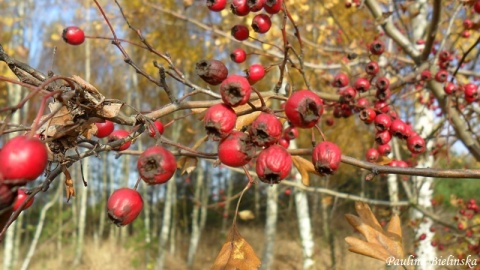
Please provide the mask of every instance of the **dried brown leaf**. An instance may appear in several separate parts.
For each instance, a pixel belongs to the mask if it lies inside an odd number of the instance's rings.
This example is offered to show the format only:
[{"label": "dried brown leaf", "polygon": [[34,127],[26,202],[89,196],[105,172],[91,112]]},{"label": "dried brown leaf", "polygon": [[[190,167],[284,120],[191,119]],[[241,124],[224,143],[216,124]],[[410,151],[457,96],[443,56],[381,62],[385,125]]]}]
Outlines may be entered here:
[{"label": "dried brown leaf", "polygon": [[356,202],[355,206],[358,216],[347,214],[345,216],[350,225],[365,237],[366,240],[362,240],[354,237],[348,237],[344,240],[350,245],[349,250],[352,252],[371,257],[383,261],[392,256],[398,259],[403,259],[404,253],[402,242],[401,224],[398,216],[394,214],[387,226],[386,231],[384,231],[368,205],[368,204],[361,202]]},{"label": "dried brown leaf", "polygon": [[313,173],[319,175],[320,175],[315,169],[313,163],[310,161],[302,157],[298,156],[292,156],[292,160],[295,166],[299,172],[302,178],[302,183],[306,186],[310,186],[309,173]]},{"label": "dried brown leaf", "polygon": [[62,170],[65,176],[66,193],[67,201],[68,203],[71,197],[75,197],[75,191],[72,177],[68,170],[64,167],[63,166]]},{"label": "dried brown leaf", "polygon": [[237,229],[235,225],[233,225],[227,237],[227,239],[217,257],[211,269],[212,270],[249,270],[258,269],[261,264],[260,260],[253,250],[251,246],[240,234]]},{"label": "dried brown leaf", "polygon": [[98,114],[96,115],[102,116],[106,118],[112,118],[118,116],[122,106],[122,104],[116,103],[111,103],[113,104],[104,105],[99,108],[96,113]]},{"label": "dried brown leaf", "polygon": [[238,217],[241,219],[246,221],[255,219],[255,217],[254,213],[250,210],[243,210],[238,212]]},{"label": "dried brown leaf", "polygon": [[75,81],[83,88],[89,92],[101,95],[100,93],[93,85],[86,81],[82,78],[76,75],[73,75],[72,78]]},{"label": "dried brown leaf", "polygon": [[186,157],[185,163],[183,165],[181,175],[188,174],[189,174],[195,170],[197,166],[197,162],[198,162],[197,158],[191,157]]},{"label": "dried brown leaf", "polygon": [[235,129],[237,130],[241,130],[244,126],[247,126],[251,124],[261,113],[261,111],[255,111],[255,112],[237,117],[236,125]]},{"label": "dried brown leaf", "polygon": [[88,125],[88,128],[85,129],[82,134],[85,138],[90,139],[96,134],[98,130],[97,126],[93,123]]},{"label": "dried brown leaf", "polygon": [[380,165],[386,165],[392,162],[393,160],[385,156],[380,156],[378,160],[374,163],[376,163]]}]

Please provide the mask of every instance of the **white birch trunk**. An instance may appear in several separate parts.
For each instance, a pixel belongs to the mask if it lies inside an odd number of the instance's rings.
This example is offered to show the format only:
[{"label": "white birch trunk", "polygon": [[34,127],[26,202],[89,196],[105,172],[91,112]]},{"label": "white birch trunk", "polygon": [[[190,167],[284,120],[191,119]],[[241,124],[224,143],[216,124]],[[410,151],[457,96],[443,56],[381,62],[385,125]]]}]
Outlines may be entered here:
[{"label": "white birch trunk", "polygon": [[[202,210],[200,205],[195,203],[192,213],[192,230],[187,258],[187,265],[189,269],[192,269],[197,249],[201,234],[201,226],[199,218]],[[201,164],[197,169],[197,175],[195,191],[194,198],[194,202],[200,202],[204,192],[204,174],[203,169]]]},{"label": "white birch trunk", "polygon": [[[430,218],[422,216],[424,215],[417,211],[413,211],[411,215],[413,219],[420,219],[419,226],[415,232],[416,239],[419,239],[420,235],[425,234],[427,239],[420,241],[416,251],[419,261],[427,262],[435,259],[436,255],[436,250],[430,243],[435,234],[429,230],[433,223],[433,222]],[[420,105],[415,108],[416,118],[414,129],[424,138],[432,133],[433,128],[434,112],[426,109]],[[433,179],[428,177],[417,177],[414,178],[414,184],[418,194],[418,206],[427,209],[431,209],[431,201],[433,192],[432,187]],[[411,21],[414,26],[413,34],[415,41],[423,37],[428,25],[428,4],[427,0],[420,0],[415,4],[419,11],[419,14]],[[430,168],[433,164],[433,157],[429,155],[426,155],[418,161],[418,167],[423,168]],[[431,270],[435,269],[435,266],[428,263],[424,263],[416,269]],[[431,140],[427,145],[427,149],[431,148]]]},{"label": "white birch trunk", "polygon": [[155,270],[164,270],[164,264],[167,250],[166,247],[168,241],[170,230],[171,219],[172,197],[173,186],[175,185],[175,176],[168,181],[165,194],[166,194],[162,221],[163,221],[160,234],[159,241],[159,250]]},{"label": "white birch trunk", "polygon": [[272,269],[273,264],[275,255],[274,249],[275,245],[277,227],[278,207],[277,199],[278,195],[278,185],[273,185],[269,187],[268,186],[267,197],[266,222],[265,225],[265,245],[262,257],[262,261],[261,270],[267,270]]}]

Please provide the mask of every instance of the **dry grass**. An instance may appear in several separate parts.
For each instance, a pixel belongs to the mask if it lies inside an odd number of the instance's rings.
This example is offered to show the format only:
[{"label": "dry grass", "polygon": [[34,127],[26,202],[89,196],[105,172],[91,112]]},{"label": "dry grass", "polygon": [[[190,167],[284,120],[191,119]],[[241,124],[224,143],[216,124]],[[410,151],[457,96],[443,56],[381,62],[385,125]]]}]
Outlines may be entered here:
[{"label": "dry grass", "polygon": [[[84,256],[80,265],[76,267],[72,266],[74,251],[71,245],[58,251],[54,243],[50,242],[40,245],[32,260],[30,270],[76,269],[83,270],[124,270],[153,269],[154,262],[147,262],[145,251],[130,244],[118,244],[111,240],[105,240],[97,245],[91,240],[86,240],[84,248]],[[302,269],[302,250],[296,231],[282,229],[275,243],[275,256],[274,269],[289,270]],[[337,240],[337,270],[343,270],[363,268],[364,269],[385,269],[384,263],[347,252],[341,236]],[[217,232],[211,231],[204,234],[201,242],[193,269],[198,270],[210,268],[224,240]],[[261,259],[264,244],[262,228],[250,226],[240,226],[240,232],[253,247]],[[186,256],[188,248],[188,241],[177,244],[177,254],[167,256],[165,265],[167,270],[179,270],[186,269]],[[317,239],[317,244],[315,253],[316,269],[330,269],[330,255],[329,248],[321,239]],[[149,253],[154,256],[153,252]]]}]

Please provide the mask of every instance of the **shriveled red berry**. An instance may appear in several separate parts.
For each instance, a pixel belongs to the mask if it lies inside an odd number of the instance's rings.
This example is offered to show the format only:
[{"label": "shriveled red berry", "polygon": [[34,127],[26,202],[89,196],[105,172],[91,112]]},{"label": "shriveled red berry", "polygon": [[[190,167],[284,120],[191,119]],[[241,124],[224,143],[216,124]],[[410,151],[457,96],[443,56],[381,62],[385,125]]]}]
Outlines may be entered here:
[{"label": "shriveled red berry", "polygon": [[376,88],[379,90],[385,90],[389,88],[390,84],[390,80],[388,78],[384,77],[379,77],[381,78],[378,78],[375,84]]},{"label": "shriveled red berry", "polygon": [[424,152],[426,148],[425,142],[423,138],[417,135],[416,135],[409,137],[407,140],[407,146],[411,153],[418,154],[420,154]]},{"label": "shriveled red berry", "polygon": [[247,0],[247,3],[251,12],[255,12],[260,11],[263,7],[265,3],[265,0]]},{"label": "shriveled red berry", "polygon": [[154,146],[145,150],[139,157],[137,163],[137,168],[140,176],[148,185],[162,184],[166,182],[171,179],[174,174],[176,170],[176,163],[175,158],[171,152],[160,146]]},{"label": "shriveled red berry", "polygon": [[285,104],[285,113],[290,123],[296,127],[301,128],[310,128],[314,126],[319,120],[323,112],[323,100],[317,95],[313,92],[308,90],[301,90],[293,93],[288,99]]},{"label": "shriveled red berry", "polygon": [[344,73],[338,73],[334,78],[332,84],[333,87],[342,88],[348,85],[349,84],[349,80],[347,75]]},{"label": "shriveled red berry", "polygon": [[379,145],[378,144],[377,149],[380,155],[384,156],[388,156],[391,152],[391,148],[390,144],[382,144],[384,145]]},{"label": "shriveled red berry", "polygon": [[[123,139],[130,135],[130,134],[128,131],[124,130],[115,130],[109,135],[108,140],[109,143],[115,141]],[[126,141],[121,145],[114,148],[112,149],[116,151],[121,151],[125,150],[129,148],[131,144],[131,141]]]},{"label": "shriveled red berry", "polygon": [[365,72],[370,75],[374,76],[378,73],[380,68],[377,62],[375,61],[370,61],[365,67]]},{"label": "shriveled red berry", "polygon": [[357,91],[352,87],[346,87],[340,91],[340,95],[343,101],[347,103],[348,103],[354,100],[357,94]]},{"label": "shriveled red berry", "polygon": [[38,139],[34,138],[29,138],[26,136],[18,136],[6,142],[6,143],[0,152],[0,174],[3,179],[3,182],[11,184],[20,184],[34,180],[42,174],[46,167],[48,162],[48,156],[47,149],[44,143]]},{"label": "shriveled red berry", "polygon": [[275,14],[282,10],[282,6],[283,0],[265,0],[264,9],[267,13],[271,14]]},{"label": "shriveled red berry", "polygon": [[390,109],[389,104],[385,101],[376,101],[374,104],[374,108],[382,112],[383,113],[389,113]]},{"label": "shriveled red berry", "polygon": [[227,137],[220,142],[218,148],[218,156],[221,162],[227,166],[236,167],[240,167],[245,165],[252,160],[255,154],[255,147],[251,144],[249,136],[246,133],[238,131],[234,131]]},{"label": "shriveled red berry", "polygon": [[312,162],[314,166],[316,171],[323,175],[330,175],[337,171],[341,161],[341,151],[339,147],[335,144],[331,142],[325,141],[320,143],[315,146],[312,152]]},{"label": "shriveled red berry", "polygon": [[442,83],[446,81],[447,81],[448,77],[448,71],[444,69],[442,69],[438,71],[435,76],[435,80],[438,82]]},{"label": "shriveled red berry", "polygon": [[227,2],[227,0],[207,0],[206,3],[209,10],[216,12],[222,11],[226,6]]},{"label": "shriveled red berry", "polygon": [[158,121],[154,121],[153,124],[155,126],[149,126],[148,132],[149,130],[149,136],[153,138],[156,135],[157,131],[155,130],[158,130],[158,132],[161,136],[164,132],[164,127],[162,123],[162,122]]},{"label": "shriveled red berry", "polygon": [[228,74],[228,70],[223,62],[218,60],[210,59],[212,60],[201,60],[196,63],[196,68],[195,70],[197,75],[209,84],[213,85],[217,85],[221,83],[227,78]]},{"label": "shriveled red berry", "polygon": [[143,208],[143,200],[139,192],[133,189],[127,188],[121,188],[114,191],[110,196],[107,202],[107,211],[109,219],[116,225],[120,227],[127,225],[133,222],[139,215]]},{"label": "shriveled red berry", "polygon": [[231,60],[235,62],[236,63],[243,63],[246,59],[247,55],[246,52],[242,49],[238,48],[234,50],[230,55]]},{"label": "shriveled red berry", "polygon": [[387,89],[383,90],[377,90],[375,94],[375,96],[378,100],[382,101],[386,101],[391,97],[391,93],[390,89]]},{"label": "shriveled red berry", "polygon": [[228,136],[231,132],[235,126],[236,122],[236,115],[234,110],[230,106],[223,104],[217,104],[207,109],[204,119],[205,128],[210,139],[218,141]]},{"label": "shriveled red berry", "polygon": [[450,52],[445,50],[442,50],[444,51],[439,52],[439,60],[443,62],[447,62],[452,60],[452,56]]},{"label": "shriveled red berry", "polygon": [[374,40],[370,45],[370,52],[375,55],[381,55],[385,50],[385,45],[383,41],[379,40]]},{"label": "shriveled red berry", "polygon": [[242,41],[248,39],[249,35],[249,30],[246,26],[242,25],[236,25],[232,27],[231,31],[231,35],[236,39],[240,41]]},{"label": "shriveled red berry", "polygon": [[254,31],[262,34],[268,32],[272,24],[271,20],[269,16],[265,14],[258,14],[253,18],[251,26]]},{"label": "shriveled red berry", "polygon": [[403,139],[405,139],[407,135],[407,131],[408,127],[406,123],[399,119],[396,119],[392,121],[390,128],[390,133],[394,136]]},{"label": "shriveled red berry", "polygon": [[375,122],[375,126],[378,131],[384,131],[389,129],[391,125],[392,121],[389,115],[385,114],[377,114],[374,121]]},{"label": "shriveled red berry", "polygon": [[375,148],[371,148],[367,150],[366,155],[366,160],[370,162],[375,162],[379,159],[380,155],[379,151]]},{"label": "shriveled red berry", "polygon": [[358,112],[370,106],[368,99],[364,98],[359,98],[356,102],[354,110],[356,112]]},{"label": "shriveled red berry", "polygon": [[362,93],[367,92],[370,88],[371,85],[369,80],[365,79],[367,78],[359,78],[355,81],[353,86],[357,91]]},{"label": "shriveled red berry", "polygon": [[253,64],[248,68],[247,73],[247,77],[249,82],[253,84],[260,80],[264,77],[265,73],[265,71],[264,67],[260,64]]},{"label": "shriveled red berry", "polygon": [[385,131],[377,131],[375,135],[375,142],[380,145],[389,143],[392,137],[389,131],[387,130],[383,130]]},{"label": "shriveled red berry", "polygon": [[82,44],[85,40],[85,36],[83,30],[75,26],[69,26],[64,29],[62,33],[62,37],[65,42],[71,45],[78,45]]},{"label": "shriveled red berry", "polygon": [[273,145],[261,151],[257,158],[256,163],[256,171],[258,176],[261,181],[267,183],[272,184],[276,184],[287,177],[291,170],[292,164],[292,160],[290,155],[285,148],[279,145]]},{"label": "shriveled red berry", "polygon": [[[21,208],[19,207],[26,201],[28,196],[25,190],[26,189],[20,188],[22,189],[18,189],[14,204],[13,205],[13,210],[15,211]],[[24,206],[22,210],[26,210],[27,209],[33,204],[34,200],[33,196]]]},{"label": "shriveled red berry", "polygon": [[282,135],[282,125],[279,119],[273,114],[267,113],[262,112],[252,123],[249,129],[249,133],[252,141],[255,145],[260,146],[269,146],[276,143],[280,139]]},{"label": "shriveled red berry", "polygon": [[297,138],[299,134],[299,133],[297,128],[293,126],[288,126],[283,132],[283,137],[289,140],[293,140]]},{"label": "shriveled red berry", "polygon": [[247,0],[233,0],[230,7],[233,14],[237,15],[238,16],[245,16],[249,14],[250,10],[248,5]]},{"label": "shriveled red berry", "polygon": [[360,119],[366,124],[370,124],[374,122],[375,119],[377,114],[373,108],[366,108],[362,110],[359,115]]},{"label": "shriveled red berry", "polygon": [[95,135],[98,138],[103,138],[108,136],[112,133],[114,129],[114,125],[112,121],[106,120],[102,123],[95,123],[96,127],[97,127],[97,131]]},{"label": "shriveled red berry", "polygon": [[220,88],[220,92],[222,99],[225,104],[233,107],[245,104],[249,101],[251,93],[251,86],[248,80],[244,77],[237,75],[231,75],[221,83]]},{"label": "shriveled red berry", "polygon": [[432,74],[431,74],[430,70],[426,69],[427,70],[423,70],[420,75],[420,79],[424,81],[427,81],[431,79],[432,78]]}]

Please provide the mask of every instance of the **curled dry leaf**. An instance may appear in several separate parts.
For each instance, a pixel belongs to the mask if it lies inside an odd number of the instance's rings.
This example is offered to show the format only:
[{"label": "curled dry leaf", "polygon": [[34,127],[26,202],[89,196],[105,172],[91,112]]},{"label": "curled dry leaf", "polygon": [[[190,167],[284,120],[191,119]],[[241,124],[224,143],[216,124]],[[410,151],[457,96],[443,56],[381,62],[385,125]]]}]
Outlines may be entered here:
[{"label": "curled dry leaf", "polygon": [[62,170],[65,176],[66,193],[67,201],[68,203],[71,197],[75,197],[75,191],[72,177],[68,170],[64,167],[63,166]]},{"label": "curled dry leaf", "polygon": [[313,163],[310,161],[306,159],[299,156],[292,156],[292,160],[295,167],[296,167],[300,174],[302,178],[302,182],[305,186],[309,186],[310,184],[309,177],[309,173],[313,173],[317,175],[321,175],[315,170]]},{"label": "curled dry leaf", "polygon": [[394,257],[397,259],[404,259],[404,252],[402,242],[402,236],[400,220],[397,214],[393,216],[384,231],[377,219],[372,212],[368,204],[360,202],[356,202],[355,206],[358,216],[347,214],[345,216],[350,225],[364,236],[366,240],[362,240],[354,237],[346,237],[345,240],[350,246],[349,251],[380,260],[384,262],[390,257]]},{"label": "curled dry leaf", "polygon": [[[177,160],[177,168],[182,170],[181,175],[185,174],[185,173],[189,174],[195,170],[197,166],[197,162],[198,162],[197,158],[191,157],[183,156]],[[208,138],[208,136],[204,136],[198,140],[197,141],[191,149],[195,150],[205,142]]]},{"label": "curled dry leaf", "polygon": [[254,213],[250,210],[243,210],[238,212],[238,216],[241,220],[245,220],[246,221],[255,219],[255,217]]},{"label": "curled dry leaf", "polygon": [[217,257],[211,269],[212,270],[251,270],[260,268],[261,262],[257,256],[248,242],[241,236],[236,227],[236,225],[233,225],[228,234],[227,239]]}]

